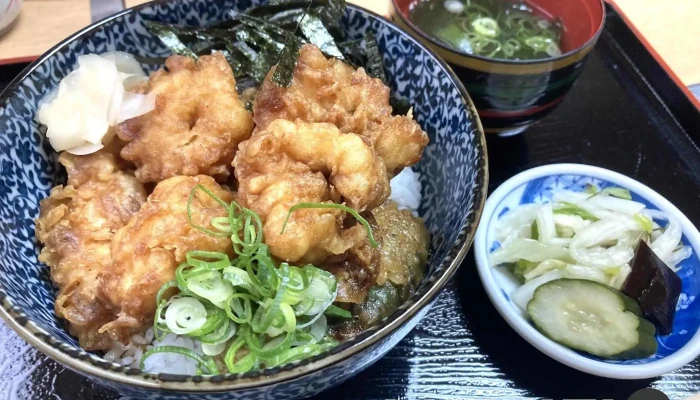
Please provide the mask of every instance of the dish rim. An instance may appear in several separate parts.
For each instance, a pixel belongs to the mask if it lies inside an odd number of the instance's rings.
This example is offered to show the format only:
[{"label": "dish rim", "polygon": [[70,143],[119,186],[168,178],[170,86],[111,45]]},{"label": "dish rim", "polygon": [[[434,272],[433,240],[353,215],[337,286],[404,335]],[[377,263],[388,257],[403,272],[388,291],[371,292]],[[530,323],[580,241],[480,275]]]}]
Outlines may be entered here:
[{"label": "dish rim", "polygon": [[[479,220],[482,214],[488,190],[488,158],[485,135],[475,107],[468,93],[450,66],[431,49],[385,17],[359,6],[347,4],[348,8],[375,18],[411,42],[434,59],[460,93],[463,104],[471,112],[469,118],[476,132],[474,145],[480,150],[476,165],[476,175],[474,193],[474,212],[467,214],[456,239],[442,263],[449,263],[442,275],[426,283],[422,293],[415,293],[412,297],[413,303],[406,308],[397,310],[384,320],[352,339],[323,354],[279,367],[240,374],[226,374],[211,376],[193,376],[147,373],[135,368],[121,367],[83,350],[77,351],[66,345],[63,341],[40,328],[25,316],[19,314],[0,284],[0,318],[24,340],[55,361],[81,373],[116,383],[133,386],[143,389],[195,393],[218,392],[263,387],[302,378],[348,359],[368,348],[395,332],[431,302],[443,288],[461,264],[474,240]],[[24,69],[0,94],[0,108],[5,107],[20,83],[62,48],[109,23],[122,18],[141,9],[160,4],[175,3],[179,0],[157,0],[132,7],[94,23],[74,33],[54,46]]]},{"label": "dish rim", "polygon": [[[460,58],[470,58],[482,61],[488,63],[518,66],[529,65],[545,65],[566,59],[583,51],[596,43],[605,26],[606,16],[605,0],[598,0],[602,10],[602,15],[599,27],[596,31],[584,44],[573,49],[556,57],[545,58],[541,58],[530,60],[512,60],[492,58],[468,53],[449,47],[432,36],[425,32],[408,18],[404,16],[399,5],[397,4],[397,0],[391,0],[393,9],[395,10],[395,14],[408,26],[422,38],[426,40],[432,45],[436,46],[442,50],[452,54]],[[411,0],[412,4],[417,0]]]},{"label": "dish rim", "polygon": [[524,171],[512,177],[499,186],[489,197],[485,205],[474,243],[474,251],[478,273],[488,297],[499,313],[520,336],[543,353],[561,363],[583,372],[602,377],[617,379],[645,379],[659,376],[677,369],[687,364],[700,355],[700,327],[685,345],[672,354],[661,359],[638,365],[612,364],[588,358],[556,343],[542,334],[511,306],[511,302],[505,299],[493,275],[493,269],[488,260],[488,245],[486,238],[490,224],[494,222],[493,216],[499,203],[515,189],[535,179],[547,176],[571,174],[593,177],[606,180],[632,191],[674,217],[681,224],[683,234],[688,240],[696,254],[700,248],[700,233],[682,211],[661,195],[646,185],[634,179],[614,171],[590,165],[569,163],[543,165]]}]

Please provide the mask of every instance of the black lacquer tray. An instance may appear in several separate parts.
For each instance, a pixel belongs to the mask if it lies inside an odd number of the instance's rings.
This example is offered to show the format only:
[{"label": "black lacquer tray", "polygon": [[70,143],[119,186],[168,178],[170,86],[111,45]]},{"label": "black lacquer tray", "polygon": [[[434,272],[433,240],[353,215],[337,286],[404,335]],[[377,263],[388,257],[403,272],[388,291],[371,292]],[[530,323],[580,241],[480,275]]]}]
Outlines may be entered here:
[{"label": "black lacquer tray", "polygon": [[[700,112],[614,10],[608,7],[607,25],[583,74],[561,106],[551,115],[520,136],[508,138],[488,137],[491,190],[519,171],[544,164],[567,162],[591,164],[615,170],[647,184],[674,203],[697,225],[700,221]],[[503,320],[489,301],[478,277],[472,254],[469,254],[456,276],[437,300],[428,316],[394,349],[369,369],[334,389],[314,398],[346,400],[512,398],[595,399],[628,399],[632,393],[647,386],[659,389],[672,399],[681,399],[700,392],[700,358],[672,373],[650,380],[620,381],[589,376],[555,362],[521,339]],[[0,322],[0,399],[118,400],[120,395],[105,390],[88,379],[64,368],[36,351]],[[0,89],[22,70],[19,66],[0,67]]]}]

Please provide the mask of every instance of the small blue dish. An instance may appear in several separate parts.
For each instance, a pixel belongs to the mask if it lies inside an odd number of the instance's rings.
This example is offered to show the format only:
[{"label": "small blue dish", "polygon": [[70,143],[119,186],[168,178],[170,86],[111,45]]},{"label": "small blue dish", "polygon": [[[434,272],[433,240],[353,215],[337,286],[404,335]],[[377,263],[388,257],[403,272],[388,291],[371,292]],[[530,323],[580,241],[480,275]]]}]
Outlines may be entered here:
[{"label": "small blue dish", "polygon": [[420,210],[431,233],[432,241],[428,272],[414,295],[393,314],[361,334],[321,355],[277,368],[237,375],[191,376],[146,373],[114,364],[81,349],[54,314],[55,290],[49,277],[48,268],[37,261],[38,246],[34,237],[34,220],[37,216],[39,200],[48,196],[52,187],[66,181],[48,141],[33,121],[40,99],[48,93],[74,68],[79,55],[119,50],[145,57],[165,57],[170,53],[157,38],[148,33],[143,24],[146,20],[185,25],[205,25],[225,20],[229,10],[241,10],[261,4],[263,0],[165,0],[137,6],[85,28],[60,43],[27,68],[0,96],[0,267],[0,316],[28,342],[55,360],[125,395],[140,399],[217,399],[278,400],[312,396],[353,376],[377,360],[403,338],[427,312],[432,301],[460,265],[472,242],[486,194],[488,176],[484,135],[475,110],[464,88],[447,65],[431,51],[387,20],[357,7],[349,6],[342,22],[345,33],[351,40],[363,37],[370,31],[374,32],[385,60],[386,72],[393,94],[411,101],[415,118],[430,135],[430,143],[418,168],[423,188],[423,199]]},{"label": "small blue dish", "polygon": [[[532,169],[519,174],[505,182],[491,195],[487,201],[474,244],[477,265],[482,282],[491,300],[504,319],[525,339],[537,348],[554,359],[571,367],[594,375],[619,379],[644,379],[667,373],[681,367],[700,355],[700,260],[698,256],[700,249],[700,233],[688,218],[667,200],[648,187],[624,175],[597,167],[573,164],[555,164]],[[539,332],[528,320],[523,312],[511,300],[509,295],[521,284],[505,268],[494,268],[489,261],[489,254],[500,246],[494,238],[494,224],[508,211],[522,204],[550,202],[554,192],[561,190],[582,191],[589,183],[601,188],[620,187],[631,190],[633,200],[644,203],[648,209],[662,211],[680,223],[683,233],[682,242],[693,249],[693,255],[679,264],[680,269],[677,273],[682,282],[682,291],[676,309],[673,331],[670,335],[657,336],[658,350],[651,358],[622,361],[601,359],[569,349],[552,341]]]}]

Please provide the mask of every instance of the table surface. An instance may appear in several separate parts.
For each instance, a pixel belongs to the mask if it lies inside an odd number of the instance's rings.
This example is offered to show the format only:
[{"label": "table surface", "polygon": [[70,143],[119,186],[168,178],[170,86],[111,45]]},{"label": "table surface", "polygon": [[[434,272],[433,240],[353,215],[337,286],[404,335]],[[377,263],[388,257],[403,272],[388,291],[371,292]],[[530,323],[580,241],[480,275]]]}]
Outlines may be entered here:
[{"label": "table surface", "polygon": [[[697,0],[612,0],[627,16],[686,86],[700,83],[700,68],[696,68],[700,61],[700,52],[695,51],[700,35],[700,7]],[[15,61],[28,61],[41,54],[61,40],[90,23],[90,0],[25,0],[24,7],[14,28],[0,39],[0,64]],[[386,16],[390,6],[390,0],[347,0]],[[125,0],[126,8],[146,2],[143,0]]]}]

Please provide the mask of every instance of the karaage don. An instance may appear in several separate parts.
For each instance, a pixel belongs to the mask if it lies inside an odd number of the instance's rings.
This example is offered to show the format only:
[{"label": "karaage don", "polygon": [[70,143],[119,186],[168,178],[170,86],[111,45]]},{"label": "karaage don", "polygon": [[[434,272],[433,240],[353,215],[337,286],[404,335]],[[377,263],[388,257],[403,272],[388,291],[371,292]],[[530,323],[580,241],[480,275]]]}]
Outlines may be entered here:
[{"label": "karaage don", "polygon": [[[429,138],[410,114],[394,116],[389,101],[389,87],[338,59],[327,59],[317,47],[307,44],[301,49],[290,86],[284,88],[271,81],[276,68],[270,70],[253,101],[253,114],[246,110],[239,96],[231,67],[221,52],[195,58],[173,56],[135,91],[155,94],[155,109],[107,130],[100,152],[83,156],[63,154],[58,158],[68,171],[68,185],[56,187],[41,205],[35,233],[44,246],[38,259],[47,264],[59,290],[55,313],[69,322],[70,330],[87,350],[107,350],[106,359],[117,360],[116,349],[149,341],[147,328],[158,334],[167,332],[200,340],[201,351],[219,357],[235,334],[249,346],[237,355],[238,347],[228,348],[239,362],[257,356],[255,346],[279,345],[284,331],[289,338],[306,337],[316,328],[326,338],[325,314],[348,318],[336,337],[348,337],[397,307],[413,290],[424,271],[428,246],[428,233],[421,220],[387,200],[391,193],[390,178],[419,161]],[[277,365],[274,360],[263,357],[245,368]],[[138,357],[149,358],[162,351],[140,348]],[[131,366],[135,350],[119,362]],[[335,344],[314,337],[320,347]],[[167,349],[181,355],[193,349]],[[217,374],[212,364],[198,366]]]},{"label": "karaage don", "polygon": [[[194,250],[232,253],[230,237],[209,235],[195,227],[213,229],[210,225],[212,217],[227,216],[226,210],[203,190],[195,190],[190,204],[190,197],[194,188],[201,185],[226,202],[233,201],[233,194],[208,176],[196,176],[192,177],[178,176],[160,182],[132,220],[115,234],[111,248],[113,265],[101,273],[100,296],[117,318],[102,327],[100,331],[112,333],[125,329],[137,330],[152,321],[156,305],[156,294],[163,284],[174,279],[177,266],[185,260],[187,252]],[[188,202],[190,206],[191,224],[188,218]]]},{"label": "karaage don", "polygon": [[[68,175],[67,185],[54,187],[49,198],[40,201],[40,216],[36,221],[36,234],[39,242],[44,244],[38,259],[51,267],[51,277],[59,289],[55,304],[56,315],[69,321],[69,331],[78,338],[82,347],[93,350],[109,348],[111,341],[108,335],[97,332],[101,326],[112,319],[113,315],[98,298],[99,274],[110,269],[112,262],[110,247],[117,230],[125,226],[146,200],[146,194],[142,184],[132,176],[119,170],[114,156],[104,151],[85,156],[74,156],[63,152],[58,160],[66,168]],[[127,341],[125,332],[115,332],[115,337]]]},{"label": "karaage don", "polygon": [[147,114],[124,122],[117,127],[118,137],[128,142],[121,152],[121,157],[136,164],[136,177],[143,182],[157,182],[178,175],[209,175],[224,179],[229,175],[228,169],[239,143],[248,138],[253,128],[252,117],[239,98],[233,73],[227,61],[220,52],[209,56],[203,56],[196,60],[182,56],[171,56],[166,61],[167,71],[163,69],[153,74],[144,91],[156,93],[156,109]]}]

